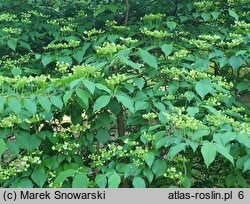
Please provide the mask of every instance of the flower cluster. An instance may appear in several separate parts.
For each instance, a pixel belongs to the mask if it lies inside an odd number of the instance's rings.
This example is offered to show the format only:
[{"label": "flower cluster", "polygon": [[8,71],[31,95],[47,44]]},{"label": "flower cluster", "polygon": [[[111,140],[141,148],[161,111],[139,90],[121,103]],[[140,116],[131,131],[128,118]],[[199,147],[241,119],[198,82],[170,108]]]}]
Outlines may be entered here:
[{"label": "flower cluster", "polygon": [[143,17],[141,19],[145,21],[151,21],[152,22],[153,21],[162,20],[164,16],[165,18],[166,14],[163,14],[159,13],[157,14],[147,14]]},{"label": "flower cluster", "polygon": [[170,60],[174,60],[183,58],[187,57],[187,56],[189,52],[190,51],[186,50],[182,49],[183,50],[179,50],[175,52],[174,53],[172,56],[168,56],[169,61]]},{"label": "flower cluster", "polygon": [[193,2],[193,6],[195,7],[200,11],[208,11],[214,7],[214,2],[212,1],[196,1],[198,2]]},{"label": "flower cluster", "polygon": [[209,127],[203,124],[203,122],[198,120],[193,117],[189,117],[188,115],[182,113],[183,111],[184,110],[176,107],[175,108],[174,110],[178,113],[174,113],[168,114],[170,113],[165,113],[166,118],[168,119],[168,123],[172,126],[179,129],[189,129],[193,131],[200,129],[209,129]]},{"label": "flower cluster", "polygon": [[174,180],[179,186],[184,180],[184,178],[182,172],[178,171],[180,172],[177,172],[176,167],[172,167],[168,168],[166,173],[164,173],[164,177],[168,178],[169,179]]},{"label": "flower cluster", "polygon": [[0,21],[13,22],[18,22],[17,17],[15,14],[5,13],[4,13],[0,15]]},{"label": "flower cluster", "polygon": [[101,73],[100,72],[96,70],[96,67],[88,65],[77,65],[72,68],[74,76],[74,77],[79,78],[79,77],[88,78],[90,76],[97,77],[101,76]]},{"label": "flower cluster", "polygon": [[64,62],[57,62],[56,65],[56,70],[62,74],[65,74],[66,73],[68,68],[69,68],[69,64]]},{"label": "flower cluster", "polygon": [[8,163],[8,165],[2,164],[0,166],[0,180],[6,180],[13,176],[17,175],[18,173],[22,173],[28,170],[28,168],[32,165],[36,165],[41,163],[41,160],[39,156],[42,152],[37,150],[38,151],[35,151],[23,156],[20,156],[16,159]]},{"label": "flower cluster", "polygon": [[122,45],[114,43],[104,42],[102,46],[96,46],[96,51],[98,56],[101,56],[112,57],[112,55],[122,50],[124,50],[128,48],[124,45]]},{"label": "flower cluster", "polygon": [[49,44],[45,47],[44,48],[45,50],[56,49],[60,49],[73,48],[78,47],[80,45],[80,41],[74,40],[70,40],[69,42],[65,43],[59,43],[55,44],[53,43]]},{"label": "flower cluster", "polygon": [[113,74],[110,76],[105,80],[108,86],[113,87],[116,85],[117,85],[126,80],[127,80],[128,76],[127,78],[126,74],[121,74],[117,73],[119,74]]},{"label": "flower cluster", "polygon": [[20,35],[22,31],[22,29],[21,28],[17,28],[7,27],[9,28],[6,27],[2,29],[3,31],[9,34],[11,34]]},{"label": "flower cluster", "polygon": [[120,39],[123,43],[129,47],[130,45],[135,44],[139,41],[137,39],[133,39],[130,37],[125,38],[121,37],[120,38]]},{"label": "flower cluster", "polygon": [[205,40],[213,42],[220,39],[221,37],[218,35],[199,35],[199,38]]},{"label": "flower cluster", "polygon": [[147,36],[152,37],[158,39],[166,38],[167,37],[173,35],[167,32],[168,31],[157,30],[151,31],[144,27],[143,29],[140,29],[141,33]]},{"label": "flower cluster", "polygon": [[240,29],[242,29],[249,30],[250,28],[250,23],[246,23],[245,21],[235,21],[235,25],[234,26]]},{"label": "flower cluster", "polygon": [[90,40],[96,40],[97,39],[97,35],[104,33],[104,31],[99,29],[100,30],[98,30],[94,28],[95,29],[87,30],[89,31],[84,31],[84,35],[86,35],[82,37],[83,39],[87,41]]}]

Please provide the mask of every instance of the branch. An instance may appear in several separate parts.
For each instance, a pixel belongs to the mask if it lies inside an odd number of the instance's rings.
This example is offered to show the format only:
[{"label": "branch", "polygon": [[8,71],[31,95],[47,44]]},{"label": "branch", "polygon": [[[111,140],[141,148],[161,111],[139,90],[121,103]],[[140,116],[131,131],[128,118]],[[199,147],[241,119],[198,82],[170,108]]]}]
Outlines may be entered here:
[{"label": "branch", "polygon": [[21,2],[16,4],[9,7],[0,9],[0,12],[6,11],[17,7],[26,2],[28,1],[26,0],[25,0],[21,1]]},{"label": "branch", "polygon": [[130,4],[129,6],[129,0],[125,0],[126,12],[125,16],[124,25],[127,25],[128,24],[129,12],[129,8]]}]

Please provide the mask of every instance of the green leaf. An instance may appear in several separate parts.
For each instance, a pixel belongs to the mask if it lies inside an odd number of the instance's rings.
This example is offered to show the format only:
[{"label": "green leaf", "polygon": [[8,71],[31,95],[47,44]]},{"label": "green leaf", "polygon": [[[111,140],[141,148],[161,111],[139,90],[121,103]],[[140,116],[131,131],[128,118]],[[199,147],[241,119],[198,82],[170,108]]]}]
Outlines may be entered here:
[{"label": "green leaf", "polygon": [[176,28],[176,24],[177,26],[176,22],[172,21],[167,21],[166,23],[168,27],[171,31]]},{"label": "green leaf", "polygon": [[232,156],[230,155],[229,150],[226,149],[223,145],[216,143],[215,146],[216,144],[217,152],[218,152],[226,158],[234,165],[234,160]]},{"label": "green leaf", "polygon": [[244,163],[244,167],[243,172],[249,171],[250,169],[250,158]]},{"label": "green leaf", "polygon": [[95,102],[94,104],[93,111],[94,112],[101,109],[102,108],[106,107],[110,101],[111,97],[112,96],[105,95],[104,96],[100,96]]},{"label": "green leaf", "polygon": [[42,58],[42,63],[44,67],[45,67],[52,62],[53,59],[49,56],[46,56]]},{"label": "green leaf", "polygon": [[4,153],[6,148],[6,144],[5,144],[4,140],[0,139],[0,159],[3,153]]},{"label": "green leaf", "polygon": [[89,95],[86,91],[81,89],[82,88],[77,88],[76,90],[76,94],[82,101],[86,107],[87,109],[89,106]]},{"label": "green leaf", "polygon": [[38,187],[42,188],[46,181],[47,180],[46,175],[44,169],[40,168],[36,168],[31,175],[31,177],[34,183],[38,185]]},{"label": "green leaf", "polygon": [[41,139],[36,136],[35,134],[31,135],[27,132],[21,132],[15,136],[16,138],[16,143],[19,147],[20,148],[31,151],[32,150],[36,149],[41,143]]},{"label": "green leaf", "polygon": [[24,178],[18,183],[17,184],[15,187],[12,186],[12,188],[29,188],[33,188],[33,184],[31,180],[27,178]]},{"label": "green leaf", "polygon": [[4,99],[1,95],[0,97],[0,111],[2,111],[4,107]]},{"label": "green leaf", "polygon": [[105,129],[102,128],[98,130],[97,133],[96,138],[100,143],[104,144],[108,141],[109,137],[109,132]]},{"label": "green leaf", "polygon": [[215,19],[217,19],[221,13],[219,12],[214,11],[212,12],[211,13],[212,17]]},{"label": "green leaf", "polygon": [[73,57],[78,63],[79,64],[83,61],[83,57],[85,54],[87,49],[90,47],[91,43],[86,43],[82,48],[82,49],[75,52],[74,51]]},{"label": "green leaf", "polygon": [[170,55],[173,51],[173,45],[171,44],[165,44],[161,46],[161,48],[164,53],[166,57]]},{"label": "green leaf", "polygon": [[156,160],[153,164],[152,169],[153,173],[157,176],[155,177],[159,177],[162,176],[165,172],[167,168],[166,162],[162,160],[158,160],[160,159]]},{"label": "green leaf", "polygon": [[145,50],[141,50],[140,48],[139,53],[139,55],[145,63],[152,67],[156,69],[158,68],[158,66],[156,58],[147,51]]},{"label": "green leaf", "polygon": [[134,84],[140,89],[138,90],[142,90],[145,84],[145,81],[141,78],[135,78],[134,80]]},{"label": "green leaf", "polygon": [[38,96],[38,101],[42,107],[43,107],[46,112],[50,112],[52,103],[51,102],[47,97],[43,96]]},{"label": "green leaf", "polygon": [[154,176],[154,175],[150,169],[148,168],[144,168],[143,172],[144,176],[146,176],[150,184],[153,180]]},{"label": "green leaf", "polygon": [[71,91],[66,91],[63,97],[63,101],[65,105],[66,105],[68,101],[71,97],[73,93],[73,90],[69,90]]},{"label": "green leaf", "polygon": [[96,174],[95,181],[99,188],[105,188],[107,184],[107,179],[105,174],[98,174],[97,176]]},{"label": "green leaf", "polygon": [[240,143],[248,148],[250,148],[250,137],[246,136],[248,135],[242,134],[241,133],[239,134],[238,135],[236,138],[238,141]]},{"label": "green leaf", "polygon": [[57,184],[63,184],[65,180],[69,177],[73,177],[76,172],[76,170],[74,169],[67,169],[67,170],[60,172],[56,178],[55,177],[54,183]]},{"label": "green leaf", "polygon": [[202,13],[201,16],[202,17],[204,21],[208,21],[209,20],[211,16],[210,13]]},{"label": "green leaf", "polygon": [[117,100],[123,104],[123,106],[124,106],[130,110],[130,112],[134,113],[134,106],[133,101],[128,97],[130,96],[122,95],[116,95]]},{"label": "green leaf", "polygon": [[51,101],[53,105],[60,109],[64,108],[63,107],[63,103],[60,97],[58,96],[54,96],[56,95],[50,97],[50,101]]},{"label": "green leaf", "polygon": [[57,60],[58,62],[62,62],[68,64],[70,67],[72,65],[73,61],[71,57],[69,56],[65,56],[63,57],[58,57]]},{"label": "green leaf", "polygon": [[118,188],[121,182],[121,178],[119,174],[115,173],[113,173],[108,179],[108,188]]},{"label": "green leaf", "polygon": [[171,147],[169,151],[167,156],[171,158],[172,158],[177,155],[177,154],[185,149],[186,145],[186,143],[180,143],[176,145]]},{"label": "green leaf", "polygon": [[11,151],[11,153],[15,155],[16,156],[20,155],[19,154],[19,149],[17,144],[12,141],[8,140],[6,143],[7,148]]},{"label": "green leaf", "polygon": [[15,51],[16,49],[17,43],[17,39],[13,38],[9,40],[8,40],[7,44],[11,49]]},{"label": "green leaf", "polygon": [[240,94],[241,91],[242,92],[246,91],[250,89],[249,84],[246,82],[241,82],[237,84],[236,88]]},{"label": "green leaf", "polygon": [[9,98],[8,100],[8,104],[11,109],[17,114],[19,114],[21,110],[22,107],[20,101],[16,98]]},{"label": "green leaf", "polygon": [[194,117],[198,112],[199,114],[199,108],[197,107],[189,107],[188,106],[187,111],[190,117]]},{"label": "green leaf", "polygon": [[87,80],[84,80],[83,82],[85,87],[89,90],[91,94],[94,94],[95,88],[95,83],[92,82]]},{"label": "green leaf", "polygon": [[229,62],[230,66],[234,69],[236,69],[242,66],[244,62],[243,61],[242,57],[238,56],[239,57],[234,56],[230,58],[229,57]]},{"label": "green leaf", "polygon": [[31,99],[25,99],[24,102],[24,106],[31,114],[35,115],[37,111],[37,107],[35,102]]},{"label": "green leaf", "polygon": [[133,179],[132,184],[134,188],[146,188],[146,185],[144,179],[143,179],[140,177],[136,177],[134,178]]},{"label": "green leaf", "polygon": [[153,152],[149,152],[146,154],[145,161],[149,167],[151,167],[154,161],[154,157],[155,159],[154,154]]},{"label": "green leaf", "polygon": [[18,68],[20,67],[16,67],[12,69],[11,72],[14,77],[19,76],[22,74],[22,69]]},{"label": "green leaf", "polygon": [[231,10],[229,10],[229,15],[235,19],[237,22],[239,19],[239,18],[235,11]]},{"label": "green leaf", "polygon": [[211,85],[211,83],[209,79],[204,79],[196,83],[195,88],[196,92],[199,94],[202,99],[204,99],[205,96],[209,93],[214,94],[215,92]]},{"label": "green leaf", "polygon": [[204,159],[205,163],[207,167],[208,168],[211,163],[215,160],[216,154],[216,149],[215,145],[208,142],[204,143],[201,149],[201,152]]},{"label": "green leaf", "polygon": [[82,173],[80,173],[76,175],[73,180],[72,184],[72,188],[87,188],[89,184],[89,180],[86,174]]},{"label": "green leaf", "polygon": [[107,93],[111,93],[111,92],[105,85],[98,83],[94,85],[96,86],[96,88],[100,90],[106,91]]}]

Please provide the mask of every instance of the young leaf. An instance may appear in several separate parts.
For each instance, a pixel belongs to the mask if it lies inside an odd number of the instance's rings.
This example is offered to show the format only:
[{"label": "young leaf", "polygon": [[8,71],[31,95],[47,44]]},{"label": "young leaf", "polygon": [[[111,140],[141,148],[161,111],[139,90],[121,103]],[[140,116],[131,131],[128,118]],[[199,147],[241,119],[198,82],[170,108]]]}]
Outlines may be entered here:
[{"label": "young leaf", "polygon": [[185,149],[186,145],[186,143],[180,143],[176,145],[171,147],[169,151],[167,156],[171,158],[172,158],[177,155],[177,154]]},{"label": "young leaf", "polygon": [[208,142],[206,143],[204,143],[201,149],[201,152],[204,159],[205,163],[207,167],[208,168],[211,163],[215,160],[216,154],[216,150],[217,150],[214,144],[212,144]]},{"label": "young leaf", "polygon": [[111,98],[111,96],[105,95],[103,96],[101,96],[95,101],[93,109],[94,112],[98,110],[107,106]]},{"label": "young leaf", "polygon": [[96,138],[100,143],[104,144],[108,141],[109,137],[109,132],[106,130],[102,128],[98,130],[97,133]]},{"label": "young leaf", "polygon": [[18,156],[19,154],[19,149],[17,144],[12,141],[8,140],[6,143],[6,145],[13,155]]},{"label": "young leaf", "polygon": [[173,49],[173,48],[172,44],[165,44],[161,46],[161,48],[164,53],[166,57],[170,55],[172,53]]},{"label": "young leaf", "polygon": [[176,22],[172,21],[167,21],[167,23],[166,23],[168,27],[171,31],[176,28],[176,24],[177,26]]},{"label": "young leaf", "polygon": [[92,82],[88,80],[84,80],[83,83],[85,87],[89,90],[91,94],[94,94],[95,88],[95,83]]},{"label": "young leaf", "polygon": [[145,161],[148,165],[150,167],[151,167],[154,161],[154,153],[153,152],[149,152],[146,154]]},{"label": "young leaf", "polygon": [[156,160],[153,164],[152,169],[153,173],[157,176],[155,177],[159,177],[162,176],[165,172],[167,168],[166,162],[162,160],[158,160],[160,159]]},{"label": "young leaf", "polygon": [[202,99],[204,99],[205,96],[209,93],[213,94],[214,93],[214,89],[212,87],[209,79],[205,79],[203,80],[202,80],[196,83],[195,88],[196,92],[199,94]]},{"label": "young leaf", "polygon": [[97,176],[96,174],[95,181],[99,188],[105,188],[107,184],[107,179],[105,174],[98,174]]}]

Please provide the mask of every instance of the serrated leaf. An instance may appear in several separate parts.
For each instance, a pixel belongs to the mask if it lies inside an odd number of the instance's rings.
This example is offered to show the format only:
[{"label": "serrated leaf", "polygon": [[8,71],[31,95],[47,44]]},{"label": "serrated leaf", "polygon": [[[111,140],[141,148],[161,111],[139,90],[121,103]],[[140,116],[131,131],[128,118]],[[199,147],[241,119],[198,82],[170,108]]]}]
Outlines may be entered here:
[{"label": "serrated leaf", "polygon": [[37,107],[35,102],[31,99],[25,99],[24,102],[24,106],[31,114],[35,115],[37,111]]},{"label": "serrated leaf", "polygon": [[86,174],[82,173],[80,173],[76,175],[73,180],[72,184],[72,188],[87,188],[89,184],[89,180]]},{"label": "serrated leaf", "polygon": [[205,163],[207,167],[208,168],[211,163],[215,160],[216,154],[216,149],[215,145],[208,142],[206,143],[204,143],[201,149],[201,152],[204,159]]},{"label": "serrated leaf", "polygon": [[158,67],[157,61],[155,57],[147,51],[145,50],[140,50],[139,53],[139,55],[145,63],[154,68],[157,69]]},{"label": "serrated leaf", "polygon": [[146,188],[146,185],[144,179],[143,179],[140,177],[134,177],[132,183],[133,187],[136,188]]},{"label": "serrated leaf", "polygon": [[50,101],[51,101],[53,105],[60,109],[62,109],[63,105],[63,103],[60,97],[61,96],[54,96],[56,95],[50,97]]},{"label": "serrated leaf", "polygon": [[45,183],[47,179],[44,169],[40,168],[36,168],[31,175],[31,177],[34,183],[38,185],[38,187],[42,188]]},{"label": "serrated leaf", "polygon": [[121,178],[119,174],[115,173],[111,175],[108,179],[108,188],[118,188],[121,182]]},{"label": "serrated leaf", "polygon": [[105,95],[104,96],[100,96],[95,102],[93,108],[93,112],[94,112],[101,109],[102,108],[106,107],[110,101],[111,97],[112,96]]}]

